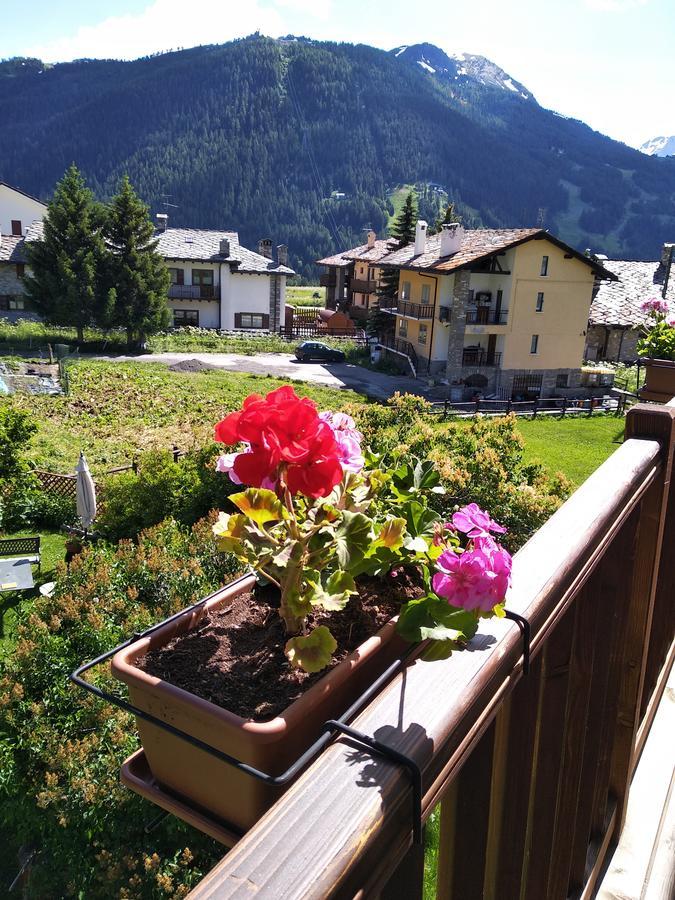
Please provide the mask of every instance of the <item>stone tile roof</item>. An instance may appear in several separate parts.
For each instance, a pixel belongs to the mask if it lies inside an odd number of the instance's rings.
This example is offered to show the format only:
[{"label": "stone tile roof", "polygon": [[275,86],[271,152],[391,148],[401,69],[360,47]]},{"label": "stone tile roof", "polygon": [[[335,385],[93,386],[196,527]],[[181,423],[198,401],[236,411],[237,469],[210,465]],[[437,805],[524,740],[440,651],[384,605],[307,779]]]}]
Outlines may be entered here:
[{"label": "stone tile roof", "polygon": [[[245,273],[272,273],[293,275],[295,271],[287,266],[279,266],[277,262],[245,248],[240,244],[237,232],[170,228],[158,235],[158,251],[165,259],[210,262],[217,263],[222,262],[239,263],[235,271]],[[220,241],[226,239],[230,241],[230,255],[224,258],[220,253]]]},{"label": "stone tile roof", "polygon": [[[661,299],[666,270],[659,261],[649,262],[622,260],[603,260],[603,266],[617,276],[617,281],[601,282],[594,296],[589,315],[589,324],[622,327],[637,327],[646,321],[646,315],[640,308],[641,302],[654,297]],[[671,271],[666,298],[670,305],[670,311],[675,314],[675,271]]]},{"label": "stone tile roof", "polygon": [[333,266],[346,266],[355,260],[375,263],[390,253],[395,248],[396,242],[389,239],[376,239],[373,246],[369,248],[367,243],[332,256],[315,261],[320,265]]},{"label": "stone tile roof", "polygon": [[0,238],[0,262],[17,263],[25,262],[24,253],[24,236],[2,235]]},{"label": "stone tile roof", "polygon": [[483,229],[465,230],[460,248],[455,253],[445,257],[440,256],[441,234],[427,236],[425,249],[423,253],[415,255],[413,242],[383,258],[380,264],[415,270],[419,269],[430,270],[443,274],[467,267],[478,261],[535,238],[545,239],[587,264],[602,278],[615,278],[600,263],[584,255],[541,228],[524,228],[520,229]]}]

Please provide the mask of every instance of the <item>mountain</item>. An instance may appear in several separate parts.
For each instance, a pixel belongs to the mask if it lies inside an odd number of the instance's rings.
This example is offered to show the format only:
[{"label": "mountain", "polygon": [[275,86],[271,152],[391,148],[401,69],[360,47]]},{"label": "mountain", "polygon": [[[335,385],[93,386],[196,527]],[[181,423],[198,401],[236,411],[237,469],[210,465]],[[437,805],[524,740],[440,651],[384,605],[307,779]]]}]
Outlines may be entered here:
[{"label": "mountain", "polygon": [[662,157],[675,156],[675,136],[662,137],[656,137],[651,139],[640,146],[639,150],[648,155],[652,155]]},{"label": "mountain", "polygon": [[108,198],[125,172],[154,212],[168,210],[170,225],[238,230],[243,243],[250,246],[263,236],[289,245],[291,265],[306,276],[317,274],[311,261],[362,241],[367,227],[383,233],[393,207],[389,196],[398,185],[420,183],[423,214],[431,219],[443,188],[469,226],[522,227],[541,222],[571,244],[624,258],[657,258],[660,244],[675,236],[675,164],[650,157],[539,106],[530,91],[490,61],[474,55],[450,57],[432,45],[398,48],[390,53],[364,45],[337,44],[289,37],[277,40],[258,36],[129,61],[85,60],[46,66],[36,59],[0,62],[0,179],[45,199],[72,160],[80,167],[98,197]]}]

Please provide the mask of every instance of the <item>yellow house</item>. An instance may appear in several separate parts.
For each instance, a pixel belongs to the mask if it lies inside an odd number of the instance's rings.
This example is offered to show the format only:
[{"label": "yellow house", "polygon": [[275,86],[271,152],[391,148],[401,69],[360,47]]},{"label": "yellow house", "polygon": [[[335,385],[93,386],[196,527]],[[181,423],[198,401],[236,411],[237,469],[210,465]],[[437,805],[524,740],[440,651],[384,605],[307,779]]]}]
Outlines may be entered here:
[{"label": "yellow house", "polygon": [[339,306],[347,310],[353,319],[365,320],[371,307],[376,304],[381,271],[378,261],[389,253],[396,244],[387,239],[377,239],[376,232],[368,231],[366,244],[348,250],[334,256],[317,260],[317,264],[326,266],[328,270],[321,278],[321,284],[326,287],[326,307],[335,309]]},{"label": "yellow house", "polygon": [[465,230],[457,223],[444,226],[440,235],[426,236],[426,222],[418,221],[415,242],[380,259],[381,266],[394,266],[400,270],[397,304],[389,310],[396,318],[395,336],[382,339],[382,347],[399,356],[409,358],[418,375],[442,373],[465,396],[478,392],[502,397],[549,396],[579,387],[586,333],[595,280],[616,278],[598,262],[580,253],[542,229],[487,229]]}]

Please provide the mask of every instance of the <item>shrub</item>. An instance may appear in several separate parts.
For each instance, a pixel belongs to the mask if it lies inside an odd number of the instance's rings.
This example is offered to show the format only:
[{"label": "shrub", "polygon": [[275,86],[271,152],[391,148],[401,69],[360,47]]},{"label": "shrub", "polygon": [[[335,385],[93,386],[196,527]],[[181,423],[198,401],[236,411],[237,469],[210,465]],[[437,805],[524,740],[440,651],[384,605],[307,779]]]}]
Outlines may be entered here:
[{"label": "shrub", "polygon": [[[181,897],[223,853],[221,846],[172,818],[147,836],[142,825],[153,815],[152,807],[118,784],[119,762],[137,747],[132,717],[75,689],[67,680],[68,673],[84,660],[106,651],[133,633],[203,597],[230,578],[237,569],[231,557],[217,554],[211,532],[212,520],[200,522],[188,531],[171,520],[141,534],[137,543],[122,542],[117,549],[99,543],[72,562],[70,574],[60,572],[53,598],[38,597],[23,613],[15,647],[0,660],[0,838],[3,843],[2,877],[6,884],[16,873],[18,848],[32,845],[38,849],[27,895],[37,897]],[[117,689],[105,665],[91,678],[109,689]]]},{"label": "shrub", "polygon": [[29,529],[39,529],[56,530],[62,525],[72,525],[76,519],[75,501],[71,498],[63,497],[46,492],[32,475],[26,475],[15,483],[0,502],[0,526],[6,531],[10,532]]}]

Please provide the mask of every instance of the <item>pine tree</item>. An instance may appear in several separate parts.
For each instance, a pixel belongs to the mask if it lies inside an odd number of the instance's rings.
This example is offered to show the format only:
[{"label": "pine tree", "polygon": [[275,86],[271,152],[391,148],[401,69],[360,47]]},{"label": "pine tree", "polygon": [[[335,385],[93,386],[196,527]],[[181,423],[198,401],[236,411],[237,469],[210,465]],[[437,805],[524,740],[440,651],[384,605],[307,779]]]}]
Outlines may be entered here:
[{"label": "pine tree", "polygon": [[440,233],[443,224],[460,223],[462,222],[462,217],[456,213],[454,201],[448,202],[448,204],[443,215],[437,218],[433,229],[432,234]]},{"label": "pine tree", "polygon": [[[399,273],[399,268],[384,268],[380,280],[380,285],[377,297],[377,306],[371,314],[368,326],[370,333],[380,332],[384,330],[391,330],[394,324],[394,317],[381,312],[380,308],[394,307],[398,295]],[[391,226],[389,232],[392,244],[395,244],[395,249],[399,249],[414,241],[417,221],[417,210],[412,190],[408,195],[398,217]]]},{"label": "pine tree", "polygon": [[113,199],[107,212],[104,232],[110,252],[108,263],[108,305],[111,322],[126,329],[128,346],[132,346],[135,339],[142,344],[148,335],[168,326],[170,317],[167,301],[170,276],[162,258],[157,252],[158,241],[154,238],[154,228],[149,216],[148,207],[139,199],[129,181],[128,176],[123,177],[118,194]]},{"label": "pine tree", "polygon": [[46,322],[77,328],[78,342],[83,340],[85,327],[95,324],[102,324],[105,316],[101,290],[101,276],[106,254],[100,228],[101,221],[100,210],[77,167],[73,163],[57,185],[45,218],[42,240],[26,243],[30,272],[25,279],[25,289],[33,306]]}]

